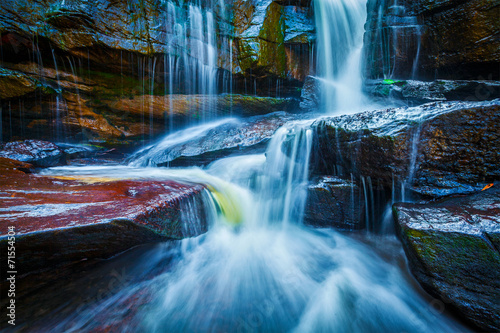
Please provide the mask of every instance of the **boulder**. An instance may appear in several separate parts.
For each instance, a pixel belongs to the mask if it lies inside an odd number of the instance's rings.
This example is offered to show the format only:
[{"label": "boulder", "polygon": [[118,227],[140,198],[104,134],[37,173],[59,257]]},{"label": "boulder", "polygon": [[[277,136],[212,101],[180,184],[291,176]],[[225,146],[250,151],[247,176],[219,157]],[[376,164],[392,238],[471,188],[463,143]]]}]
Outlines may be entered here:
[{"label": "boulder", "polygon": [[[110,178],[84,177],[53,177],[27,174],[23,171],[30,166],[12,160],[0,159],[1,174],[0,185],[0,217],[3,221],[0,227],[0,247],[3,254],[7,245],[9,227],[14,227],[16,238],[16,269],[23,274],[50,269],[55,267],[87,259],[108,258],[137,245],[169,239],[177,239],[199,235],[207,229],[205,201],[207,193],[203,186],[194,184],[183,184],[169,180],[156,181]],[[7,271],[6,261],[1,264],[2,271]]]},{"label": "boulder", "polygon": [[318,181],[309,186],[304,216],[304,223],[315,227],[332,228],[343,230],[358,230],[366,228],[365,222],[364,211],[365,202],[360,195],[360,188],[353,182],[330,176],[324,176]]},{"label": "boulder", "polygon": [[420,204],[400,203],[393,207],[397,231],[402,241],[412,272],[424,289],[460,313],[462,317],[473,323],[483,331],[500,331],[500,248],[500,191],[497,183],[493,188],[471,196],[459,197],[432,203]]},{"label": "boulder", "polygon": [[0,146],[0,157],[2,157],[29,163],[39,167],[47,167],[59,165],[65,163],[65,155],[63,150],[53,143],[39,140],[27,140],[23,141],[9,142]]},{"label": "boulder", "polygon": [[[369,176],[374,180],[379,181],[388,189],[394,188],[395,184],[405,184],[414,191],[423,195],[437,197],[458,193],[471,193],[482,189],[486,184],[500,179],[500,136],[497,126],[499,122],[500,99],[488,102],[445,102],[431,103],[416,107],[407,107],[367,112],[351,115],[319,119],[313,123],[314,135],[314,146],[311,158],[311,171],[318,175],[333,174],[339,170],[349,170],[356,178]],[[349,174],[342,175],[348,178]]]}]

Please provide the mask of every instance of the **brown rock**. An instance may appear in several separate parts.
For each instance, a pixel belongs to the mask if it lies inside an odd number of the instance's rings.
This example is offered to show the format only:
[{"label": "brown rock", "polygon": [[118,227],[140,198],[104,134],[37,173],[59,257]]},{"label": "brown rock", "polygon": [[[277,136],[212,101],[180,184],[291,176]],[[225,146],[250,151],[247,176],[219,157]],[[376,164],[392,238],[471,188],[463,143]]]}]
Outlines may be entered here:
[{"label": "brown rock", "polygon": [[454,102],[432,103],[413,108],[391,109],[330,118],[316,121],[314,125],[316,132],[316,145],[311,159],[316,172],[320,174],[335,174],[336,170],[348,170],[356,176],[369,176],[375,180],[380,180],[389,190],[394,182],[406,182],[413,185],[412,189],[422,194],[438,197],[455,193],[471,193],[479,190],[487,183],[500,179],[499,167],[500,161],[500,134],[497,126],[500,107],[498,99],[490,102]]},{"label": "brown rock", "polygon": [[[107,258],[136,245],[167,239],[176,239],[198,235],[206,230],[205,212],[203,203],[204,189],[201,185],[189,185],[168,181],[149,181],[68,177],[50,177],[26,174],[20,170],[28,166],[4,159],[0,159],[2,176],[0,182],[0,194],[3,198],[0,203],[0,246],[3,252],[7,244],[8,227],[15,227],[18,270],[22,274],[39,270],[46,270],[56,266],[88,258]],[[194,216],[200,217],[198,221],[184,221],[181,212],[191,208],[195,209]]]}]

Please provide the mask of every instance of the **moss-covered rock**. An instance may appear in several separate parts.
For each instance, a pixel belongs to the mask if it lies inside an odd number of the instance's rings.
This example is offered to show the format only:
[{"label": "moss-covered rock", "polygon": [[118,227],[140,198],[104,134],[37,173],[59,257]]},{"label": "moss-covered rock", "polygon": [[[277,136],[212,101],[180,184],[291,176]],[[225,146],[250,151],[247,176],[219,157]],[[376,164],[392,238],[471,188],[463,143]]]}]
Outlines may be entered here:
[{"label": "moss-covered rock", "polygon": [[420,204],[395,204],[394,209],[397,230],[401,239],[413,273],[422,286],[433,295],[439,298],[483,330],[500,330],[500,324],[500,257],[500,226],[500,190],[494,188],[472,196],[455,198],[436,203]]},{"label": "moss-covered rock", "polygon": [[248,28],[241,33],[241,38],[238,38],[240,67],[244,72],[255,71],[268,71],[273,74],[280,77],[284,77],[286,73],[286,58],[284,46],[284,37],[285,29],[284,10],[282,6],[274,2],[267,1],[254,7],[253,17],[249,24],[247,23]]},{"label": "moss-covered rock", "polygon": [[282,78],[304,80],[310,69],[309,58],[310,47],[314,39],[313,35],[314,29],[308,10],[301,7],[287,6],[275,1],[264,1],[251,5],[247,2],[240,1],[236,3],[236,9],[241,9],[241,13],[235,15],[236,38],[237,38],[239,68],[245,73],[260,76],[267,74]]}]

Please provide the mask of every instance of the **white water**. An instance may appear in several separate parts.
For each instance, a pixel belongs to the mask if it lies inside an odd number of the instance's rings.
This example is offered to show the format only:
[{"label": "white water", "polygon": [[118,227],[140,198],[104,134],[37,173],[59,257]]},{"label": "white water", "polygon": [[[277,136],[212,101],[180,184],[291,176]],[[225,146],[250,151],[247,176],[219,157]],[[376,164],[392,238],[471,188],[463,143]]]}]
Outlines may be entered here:
[{"label": "white water", "polygon": [[[204,170],[198,168],[178,169],[119,167],[54,168],[45,172],[49,174],[66,174],[105,177],[169,179],[205,184],[211,193],[204,205],[211,208],[206,217],[211,227],[205,235],[181,241],[174,250],[166,250],[161,246],[144,254],[130,263],[135,269],[135,282],[121,287],[117,293],[83,304],[72,314],[42,321],[41,331],[91,332],[106,325],[114,325],[124,332],[340,332],[456,332],[465,330],[437,312],[415,291],[398,267],[382,259],[369,247],[331,230],[313,230],[301,224],[307,195],[308,168],[312,139],[309,123],[293,123],[279,129],[269,144],[266,154],[231,157],[217,161]],[[362,28],[366,14],[364,2],[355,0],[314,0],[320,51],[320,72],[326,84],[323,93],[326,111],[357,112],[365,100],[361,91],[360,59]],[[170,135],[160,144],[164,150],[207,132],[213,125],[203,125]],[[157,152],[151,147],[142,152],[149,162]],[[198,13],[194,10],[192,23],[200,22]],[[184,219],[195,218],[184,211]]]},{"label": "white water", "polygon": [[188,145],[190,141],[205,135],[212,129],[225,124],[236,124],[240,122],[235,118],[226,118],[224,119],[187,128],[167,135],[157,143],[148,146],[138,151],[129,158],[131,166],[135,167],[144,166],[157,166],[156,159],[160,154],[172,154],[172,159],[176,158],[175,153],[171,151],[171,149],[179,146]]},{"label": "white water", "polygon": [[[50,169],[46,173],[108,177],[169,179],[203,183],[211,190],[212,201],[205,206],[213,208],[208,217],[213,219],[210,230],[204,235],[191,239],[184,239],[173,251],[153,250],[136,259],[133,265],[139,273],[135,282],[121,288],[116,294],[83,306],[80,311],[54,322],[50,320],[43,322],[43,327],[70,332],[90,332],[103,325],[118,325],[121,331],[162,332],[408,332],[455,332],[462,329],[434,311],[410,285],[398,268],[381,259],[370,248],[331,230],[315,230],[302,226],[301,221],[306,195],[309,151],[311,147],[311,135],[308,123],[294,123],[281,128],[271,141],[265,155],[252,155],[226,158],[215,162],[205,170],[197,168],[179,169],[116,167],[67,167]],[[168,261],[175,257],[166,269],[155,272],[155,268]],[[132,307],[134,316],[122,323]],[[99,321],[93,318],[99,312]]]},{"label": "white water", "polygon": [[322,82],[322,108],[328,113],[335,113],[340,114],[360,112],[369,102],[362,92],[362,84],[361,63],[363,42],[364,24],[366,20],[366,0],[314,0],[314,10],[318,41],[317,66],[317,74]]}]

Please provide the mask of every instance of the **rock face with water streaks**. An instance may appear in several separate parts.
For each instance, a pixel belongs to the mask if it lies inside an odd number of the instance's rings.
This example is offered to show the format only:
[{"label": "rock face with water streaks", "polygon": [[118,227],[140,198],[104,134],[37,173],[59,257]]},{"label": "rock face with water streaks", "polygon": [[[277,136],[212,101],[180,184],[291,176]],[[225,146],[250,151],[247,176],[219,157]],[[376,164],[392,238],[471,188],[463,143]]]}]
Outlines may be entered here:
[{"label": "rock face with water streaks", "polygon": [[[17,259],[19,263],[19,271],[26,273],[39,270],[46,270],[56,266],[85,259],[100,258],[107,258],[137,245],[167,239],[176,239],[198,235],[206,230],[206,214],[203,197],[206,193],[203,186],[184,184],[171,181],[159,181],[61,177],[57,178],[29,174],[32,165],[0,157],[0,195],[2,199],[0,205],[0,246],[4,254],[6,249],[8,227],[14,225],[16,234]],[[183,214],[192,214],[197,220],[188,220]]]},{"label": "rock face with water streaks", "polygon": [[78,141],[120,141],[155,136],[169,128],[181,126],[193,118],[208,119],[233,113],[237,115],[252,115],[278,111],[289,111],[294,107],[290,100],[252,97],[228,96],[207,97],[198,95],[216,92],[255,94],[262,96],[298,96],[303,80],[313,67],[310,63],[311,44],[314,39],[314,27],[307,2],[241,1],[176,2],[149,0],[133,3],[125,1],[40,1],[22,2],[7,0],[0,3],[0,29],[2,53],[0,76],[0,91],[3,141],[18,140],[29,138],[50,139],[63,137]]},{"label": "rock face with water streaks", "polygon": [[419,0],[415,1],[372,0],[368,1],[368,17],[365,38],[365,55],[367,60],[366,75],[371,78],[390,77],[403,79],[413,77],[431,79],[437,78],[482,80],[487,79],[499,79],[500,51],[500,42],[498,35],[500,28],[500,8],[497,1],[479,0],[468,1],[452,0],[433,1]]},{"label": "rock face with water streaks", "polygon": [[397,230],[402,241],[413,273],[422,286],[430,293],[450,305],[483,330],[496,331],[500,329],[500,252],[500,191],[497,186],[478,194],[467,197],[459,197],[435,203],[419,204],[398,204],[394,206]]},{"label": "rock face with water streaks", "polygon": [[374,180],[379,180],[389,189],[394,182],[405,181],[412,185],[412,189],[420,194],[437,197],[457,193],[469,193],[479,190],[489,182],[498,181],[500,177],[500,133],[497,125],[500,120],[500,100],[496,100],[489,102],[447,102],[426,104],[419,107],[392,109],[321,119],[312,124],[315,130],[315,146],[312,158],[313,172],[321,174],[334,174],[339,170],[348,170],[356,176],[369,176]]},{"label": "rock face with water streaks", "polygon": [[[3,110],[2,114],[3,136],[4,140],[17,140],[25,138],[32,138],[98,142],[130,142],[146,136],[162,134],[171,125],[175,128],[195,119],[201,120],[230,115],[249,116],[279,111],[293,111],[297,104],[292,98],[280,98],[249,96],[232,94],[210,96],[205,95],[165,94],[160,89],[144,94],[141,90],[142,84],[138,79],[126,78],[122,80],[118,74],[94,73],[90,79],[72,75],[65,76],[46,69],[41,73],[37,73],[35,68],[21,67],[40,82],[44,81],[47,87],[54,87],[61,90],[60,95],[52,88],[43,90],[35,88],[24,81],[16,81],[5,87],[5,91],[24,95],[21,100],[19,96],[2,99]],[[16,77],[24,75],[22,71],[16,71]],[[116,84],[123,81],[123,85]]]}]

